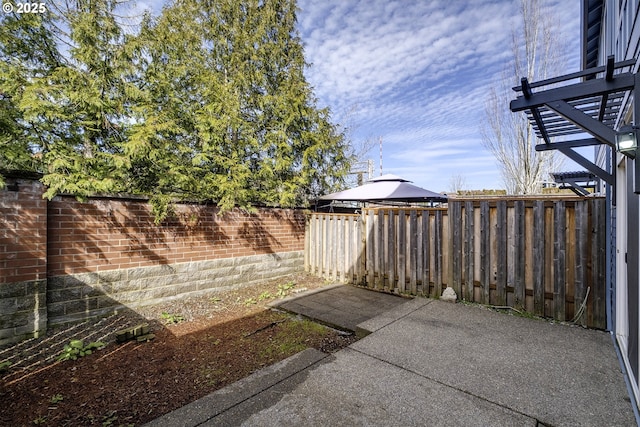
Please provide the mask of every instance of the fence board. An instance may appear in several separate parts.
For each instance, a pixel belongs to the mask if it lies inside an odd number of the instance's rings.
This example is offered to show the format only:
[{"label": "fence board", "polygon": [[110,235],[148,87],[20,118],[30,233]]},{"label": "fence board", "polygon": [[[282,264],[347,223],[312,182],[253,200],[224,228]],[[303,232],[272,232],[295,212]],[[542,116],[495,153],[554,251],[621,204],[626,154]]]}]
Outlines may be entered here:
[{"label": "fence board", "polygon": [[392,291],[396,289],[396,280],[397,276],[396,271],[396,267],[397,263],[395,262],[396,256],[395,241],[396,243],[396,217],[394,211],[390,210],[388,214],[388,255],[387,262],[388,260],[389,289]]},{"label": "fence board", "polygon": [[565,203],[562,201],[556,201],[554,209],[554,265],[554,318],[562,321],[566,320],[565,311],[566,300],[565,299],[565,291],[566,265],[565,261],[566,251],[566,224]]},{"label": "fence board", "polygon": [[606,226],[605,219],[605,203],[597,203],[593,210],[593,226],[594,234],[592,242],[593,271],[592,290],[594,296],[593,303],[593,318],[592,323],[601,329],[606,329],[606,293],[605,284],[606,266],[605,262],[606,256],[606,248],[604,243]]},{"label": "fence board", "polygon": [[383,289],[384,285],[384,260],[383,262],[384,254],[384,211],[380,209],[377,213],[376,224],[376,233],[375,256],[375,267],[376,271],[375,288],[379,290]]},{"label": "fence board", "polygon": [[434,232],[435,236],[434,245],[434,259],[435,279],[434,292],[435,296],[440,296],[442,293],[442,287],[443,283],[442,279],[443,275],[443,253],[442,255],[443,239],[442,233],[443,231],[443,216],[441,211],[436,211],[434,217]]},{"label": "fence board", "polygon": [[533,286],[534,308],[534,314],[544,316],[545,272],[545,209],[543,201],[539,200],[534,203],[533,210],[534,215],[533,232]]},{"label": "fence board", "polygon": [[514,202],[514,289],[514,306],[518,308],[525,308],[525,244],[526,240],[525,229],[525,222],[524,201],[519,200]]},{"label": "fence board", "polygon": [[574,303],[574,320],[585,327],[586,321],[585,316],[581,309],[582,304],[585,300],[586,287],[585,286],[585,279],[587,267],[587,260],[585,248],[587,241],[588,212],[586,203],[577,203],[575,207],[575,235],[576,241],[575,245],[576,251],[575,274]]},{"label": "fence board", "polygon": [[463,293],[469,301],[475,300],[474,295],[474,247],[475,243],[474,239],[475,235],[473,202],[467,201],[465,204],[465,220],[464,243],[464,274],[465,290]]},{"label": "fence board", "polygon": [[497,203],[496,240],[496,254],[497,258],[496,273],[496,305],[506,305],[507,301],[506,295],[507,269],[507,208],[506,201],[500,201]]},{"label": "fence board", "polygon": [[480,207],[480,230],[481,234],[480,259],[481,269],[480,267],[481,297],[480,302],[484,304],[490,304],[490,298],[491,266],[491,245],[490,210],[489,203],[486,201],[482,201]]},{"label": "fence board", "polygon": [[422,236],[421,240],[423,245],[423,266],[422,273],[423,293],[426,295],[435,296],[431,294],[430,285],[431,280],[430,277],[431,253],[430,249],[431,245],[430,218],[429,211],[423,211],[422,218]]},{"label": "fence board", "polygon": [[[462,225],[461,202],[454,201],[450,203],[449,217],[450,223],[450,229],[452,233],[451,249],[454,254],[462,254]],[[462,267],[462,257],[456,257],[458,256],[452,258],[452,281],[450,282],[455,292],[461,297],[466,299],[466,294],[462,293],[461,289]]]},{"label": "fence board", "polygon": [[398,258],[397,266],[398,276],[398,290],[401,294],[406,292],[406,243],[406,218],[405,210],[400,210],[398,216],[397,248]]},{"label": "fence board", "polygon": [[482,303],[524,307],[536,314],[566,320],[579,313],[586,296],[585,312],[578,319],[579,324],[599,328],[606,328],[605,287],[605,225],[603,220],[605,205],[604,199],[515,199],[502,198],[478,200],[452,200],[447,209],[390,208],[378,209],[364,208],[362,214],[310,214],[306,228],[304,261],[306,270],[327,278],[396,292],[440,296],[444,286],[459,286],[459,297]]},{"label": "fence board", "polygon": [[418,232],[417,225],[417,213],[415,209],[410,211],[408,232],[409,236],[409,277],[410,291],[412,295],[417,295],[417,273],[418,269],[417,258],[417,236]]}]

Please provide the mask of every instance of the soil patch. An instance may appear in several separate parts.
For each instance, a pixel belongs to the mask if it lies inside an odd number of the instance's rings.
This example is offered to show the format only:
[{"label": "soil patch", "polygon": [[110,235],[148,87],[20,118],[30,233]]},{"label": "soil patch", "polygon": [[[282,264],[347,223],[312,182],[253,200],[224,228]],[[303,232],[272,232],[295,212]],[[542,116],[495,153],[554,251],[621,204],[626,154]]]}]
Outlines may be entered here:
[{"label": "soil patch", "polygon": [[[129,426],[143,424],[240,379],[260,369],[310,347],[327,352],[333,352],[354,342],[356,338],[289,314],[266,309],[266,304],[274,299],[327,285],[324,280],[299,273],[273,281],[222,292],[218,291],[202,297],[176,300],[103,319],[48,331],[45,337],[26,341],[0,350],[0,366],[9,365],[0,374],[0,425],[74,425]],[[101,341],[105,347],[75,360],[57,360],[71,340],[81,340],[85,346]],[[115,332],[147,322],[153,337],[150,341],[117,343]]]}]

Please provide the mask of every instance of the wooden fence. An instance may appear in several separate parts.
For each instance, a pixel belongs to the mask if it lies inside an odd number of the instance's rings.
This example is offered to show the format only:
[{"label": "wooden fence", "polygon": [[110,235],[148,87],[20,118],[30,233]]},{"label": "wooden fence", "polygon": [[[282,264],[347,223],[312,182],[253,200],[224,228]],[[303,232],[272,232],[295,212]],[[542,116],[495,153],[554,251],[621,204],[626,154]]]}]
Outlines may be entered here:
[{"label": "wooden fence", "polygon": [[361,214],[312,213],[308,218],[305,240],[305,270],[328,279],[391,292],[438,297],[447,286],[452,286],[460,299],[497,306],[506,306],[562,321],[573,321],[585,326],[602,329],[606,328],[605,291],[605,200],[600,198],[545,198],[456,199],[449,202],[447,208],[364,208]]}]

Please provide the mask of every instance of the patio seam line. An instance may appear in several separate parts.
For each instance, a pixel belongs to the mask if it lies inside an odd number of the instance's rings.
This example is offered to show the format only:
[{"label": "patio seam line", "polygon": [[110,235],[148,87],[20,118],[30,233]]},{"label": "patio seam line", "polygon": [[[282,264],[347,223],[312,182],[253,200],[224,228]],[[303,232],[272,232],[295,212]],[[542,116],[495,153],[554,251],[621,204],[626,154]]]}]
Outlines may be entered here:
[{"label": "patio seam line", "polygon": [[363,355],[374,359],[386,364],[400,369],[407,372],[448,388],[478,399],[495,406],[506,409],[513,412],[528,418],[534,420],[538,423],[542,423],[547,425],[544,421],[530,415],[496,402],[494,402],[486,398],[474,394],[470,392],[453,386],[415,371],[367,353],[349,346],[347,349],[357,352]]},{"label": "patio seam line", "polygon": [[266,391],[271,389],[274,387],[308,369],[313,367],[321,362],[325,362],[327,357],[332,356],[327,352],[324,357],[306,366],[302,369],[298,370],[283,378],[277,381],[272,383],[267,387],[263,389],[259,389],[251,395],[246,398],[236,402],[232,405],[227,407],[223,410],[219,411],[218,413],[195,425],[195,427],[202,426],[213,420],[217,417],[261,394]]},{"label": "patio seam line", "polygon": [[[432,303],[435,299],[424,297],[413,297],[409,301],[413,300],[417,298],[424,298],[427,300],[425,304],[418,307],[408,312],[401,316],[396,318],[383,326],[382,326],[375,331],[367,331],[370,333],[374,333],[387,327],[391,325],[421,309],[427,306]],[[384,315],[389,313],[391,311],[395,309],[392,308],[380,314],[380,315]],[[370,320],[374,319],[378,316],[371,318]],[[360,324],[365,323],[364,321]],[[399,307],[403,306],[402,305],[398,306]],[[356,326],[359,327],[359,325]]]}]

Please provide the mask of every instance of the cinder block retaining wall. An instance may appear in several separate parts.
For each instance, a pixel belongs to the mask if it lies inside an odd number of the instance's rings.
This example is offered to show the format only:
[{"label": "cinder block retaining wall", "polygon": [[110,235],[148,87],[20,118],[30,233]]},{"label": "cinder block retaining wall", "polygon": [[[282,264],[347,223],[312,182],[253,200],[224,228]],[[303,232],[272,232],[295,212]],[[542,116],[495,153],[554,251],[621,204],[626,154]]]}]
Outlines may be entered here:
[{"label": "cinder block retaining wall", "polygon": [[49,202],[42,199],[43,187],[38,181],[9,177],[5,189],[0,190],[0,345],[43,333],[47,326],[104,316],[125,308],[133,308],[171,298],[200,294],[224,287],[243,285],[303,270],[304,216],[302,211],[282,209],[259,209],[254,215],[235,210],[220,216],[217,207],[210,205],[182,204],[176,207],[175,216],[159,225],[155,225],[148,201],[120,198],[94,198],[82,203],[71,197],[57,197]]},{"label": "cinder block retaining wall", "polygon": [[46,329],[47,321],[46,293],[47,247],[47,203],[42,198],[43,186],[36,180],[12,178],[5,180],[7,185],[4,190],[0,190],[0,345],[24,336],[31,336],[35,333]]}]

